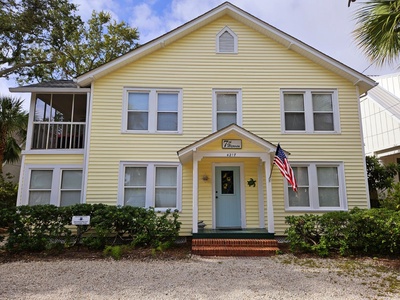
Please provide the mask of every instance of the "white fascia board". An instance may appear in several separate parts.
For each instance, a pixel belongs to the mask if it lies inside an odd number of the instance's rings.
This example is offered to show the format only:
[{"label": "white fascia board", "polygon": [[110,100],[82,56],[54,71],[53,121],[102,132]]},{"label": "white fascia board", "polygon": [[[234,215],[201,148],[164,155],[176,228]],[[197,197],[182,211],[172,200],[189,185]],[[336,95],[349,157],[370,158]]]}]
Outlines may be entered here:
[{"label": "white fascia board", "polygon": [[13,88],[8,88],[11,93],[15,92],[22,93],[85,93],[90,92],[90,88],[58,88],[52,87],[54,88],[38,87],[17,87]]}]

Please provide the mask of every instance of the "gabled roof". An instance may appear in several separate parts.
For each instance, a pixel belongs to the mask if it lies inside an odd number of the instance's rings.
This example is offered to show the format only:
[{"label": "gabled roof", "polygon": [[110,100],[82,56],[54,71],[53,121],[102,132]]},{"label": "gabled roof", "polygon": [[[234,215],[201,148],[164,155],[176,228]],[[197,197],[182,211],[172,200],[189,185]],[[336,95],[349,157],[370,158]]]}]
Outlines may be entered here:
[{"label": "gabled roof", "polygon": [[78,77],[77,82],[79,86],[87,86],[93,81],[103,76],[137,60],[157,50],[167,46],[179,39],[204,26],[225,15],[228,15],[234,19],[248,26],[281,44],[285,47],[301,55],[343,77],[359,87],[360,94],[364,93],[376,85],[375,81],[310,46],[272,26],[228,2],[226,2],[171,31],[123,55],[116,59],[101,66]]},{"label": "gabled roof", "polygon": [[400,121],[400,98],[396,97],[396,96],[385,89],[379,86],[377,86],[370,90],[366,96],[367,97],[368,97],[384,108],[386,111],[394,116]]},{"label": "gabled roof", "polygon": [[178,157],[183,163],[188,161],[192,159],[192,154],[200,148],[228,134],[234,133],[238,135],[237,136],[247,140],[263,148],[265,152],[270,153],[275,153],[277,146],[271,143],[251,132],[235,124],[231,124],[191,144],[177,151]]}]

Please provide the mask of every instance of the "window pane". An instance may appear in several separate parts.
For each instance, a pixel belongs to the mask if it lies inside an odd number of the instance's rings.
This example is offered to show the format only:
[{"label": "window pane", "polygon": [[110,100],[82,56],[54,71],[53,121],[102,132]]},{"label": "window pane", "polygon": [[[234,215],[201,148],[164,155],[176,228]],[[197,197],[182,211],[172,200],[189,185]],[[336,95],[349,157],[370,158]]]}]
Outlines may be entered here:
[{"label": "window pane", "polygon": [[178,114],[173,112],[161,112],[163,113],[158,113],[157,118],[157,130],[162,131],[177,131],[177,122]]},{"label": "window pane", "polygon": [[136,186],[138,187],[143,186],[141,187],[146,186],[147,167],[127,167],[125,170],[125,186]]},{"label": "window pane", "polygon": [[175,167],[157,167],[156,170],[156,186],[158,187],[163,186],[167,186],[172,187],[177,185],[177,168]]},{"label": "window pane", "polygon": [[289,206],[292,207],[310,207],[309,192],[309,188],[307,187],[298,187],[298,192],[297,194],[293,191],[291,187],[288,188],[289,200]]},{"label": "window pane", "polygon": [[321,187],[318,189],[319,195],[319,203],[320,207],[338,207],[340,206],[339,197],[339,189],[337,188],[331,188]]},{"label": "window pane", "polygon": [[51,189],[52,181],[52,177],[53,171],[51,170],[32,170],[31,173],[30,189]]},{"label": "window pane", "polygon": [[127,205],[139,207],[145,207],[146,193],[146,189],[144,188],[125,188],[124,199],[124,204]]},{"label": "window pane", "polygon": [[30,191],[29,194],[29,205],[41,205],[50,204],[50,198],[51,192],[49,191]]},{"label": "window pane", "polygon": [[82,186],[82,171],[80,170],[63,170],[62,172],[62,176],[61,189],[78,189],[80,190]]},{"label": "window pane", "polygon": [[285,129],[288,130],[305,130],[305,118],[304,113],[285,113]]},{"label": "window pane", "polygon": [[234,113],[220,113],[218,114],[217,115],[217,130],[218,130],[227,126],[231,124],[236,124],[236,114]]},{"label": "window pane", "polygon": [[317,131],[332,131],[334,130],[333,117],[333,113],[314,113],[314,130]]},{"label": "window pane", "polygon": [[146,112],[129,112],[128,115],[128,130],[147,130],[148,128],[148,113]]},{"label": "window pane", "polygon": [[67,206],[71,205],[78,204],[80,203],[81,195],[81,191],[62,191],[61,193],[60,206]]},{"label": "window pane", "polygon": [[165,111],[169,112],[174,111],[178,111],[178,94],[171,94],[163,93],[159,93],[158,96],[158,111]]},{"label": "window pane", "polygon": [[217,94],[217,111],[237,111],[237,103],[236,94]]},{"label": "window pane", "polygon": [[333,111],[332,100],[332,95],[330,94],[312,94],[313,111],[331,112]]},{"label": "window pane", "polygon": [[304,95],[302,94],[284,94],[284,108],[285,112],[290,111],[300,111],[304,112]]},{"label": "window pane", "polygon": [[298,186],[309,186],[308,173],[308,168],[306,167],[292,167]]},{"label": "window pane", "polygon": [[155,195],[155,207],[160,208],[175,208],[176,206],[176,201],[177,197],[176,188],[156,188]]},{"label": "window pane", "polygon": [[319,186],[339,186],[338,171],[337,167],[317,167],[318,185]]},{"label": "window pane", "polygon": [[147,93],[129,93],[128,98],[128,110],[135,110],[144,111],[148,111],[149,105],[149,94]]}]

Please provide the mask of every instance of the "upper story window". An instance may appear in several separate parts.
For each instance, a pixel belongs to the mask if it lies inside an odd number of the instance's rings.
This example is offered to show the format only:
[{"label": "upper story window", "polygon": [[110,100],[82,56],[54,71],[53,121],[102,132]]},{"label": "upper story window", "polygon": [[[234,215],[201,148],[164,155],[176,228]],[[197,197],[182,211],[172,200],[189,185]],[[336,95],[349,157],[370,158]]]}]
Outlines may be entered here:
[{"label": "upper story window", "polygon": [[86,124],[86,118],[87,94],[37,94],[35,99],[34,108],[33,124],[30,147],[32,149],[80,149],[84,147]]},{"label": "upper story window", "polygon": [[342,163],[316,163],[298,164],[292,163],[292,167],[295,175],[298,186],[298,193],[296,194],[292,189],[290,185],[286,183],[286,210],[301,210],[305,211],[320,210],[326,211],[331,210],[342,210],[347,209],[346,195],[345,190],[344,168]]},{"label": "upper story window", "polygon": [[123,132],[132,132],[159,133],[163,132],[168,133],[180,133],[182,125],[182,90],[156,89],[125,89],[125,95],[123,119]]},{"label": "upper story window", "polygon": [[219,53],[237,53],[238,51],[238,40],[236,34],[228,27],[226,27],[220,31],[217,35],[216,40],[216,52]]},{"label": "upper story window", "polygon": [[242,105],[242,95],[241,90],[230,90],[215,89],[213,92],[213,131],[216,131],[227,126],[231,124],[236,124],[240,126],[242,125],[242,111],[241,113]]},{"label": "upper story window", "polygon": [[282,118],[283,122],[282,127],[283,132],[328,133],[340,133],[337,92],[333,90],[328,91],[310,90],[284,90],[282,93]]}]

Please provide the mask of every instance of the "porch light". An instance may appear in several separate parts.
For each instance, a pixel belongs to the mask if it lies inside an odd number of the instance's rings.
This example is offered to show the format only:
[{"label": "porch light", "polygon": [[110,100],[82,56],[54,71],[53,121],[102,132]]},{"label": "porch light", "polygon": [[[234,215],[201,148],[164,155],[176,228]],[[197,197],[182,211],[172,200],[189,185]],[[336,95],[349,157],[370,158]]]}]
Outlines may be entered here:
[{"label": "porch light", "polygon": [[203,181],[208,181],[209,179],[208,175],[203,175],[202,178]]}]

